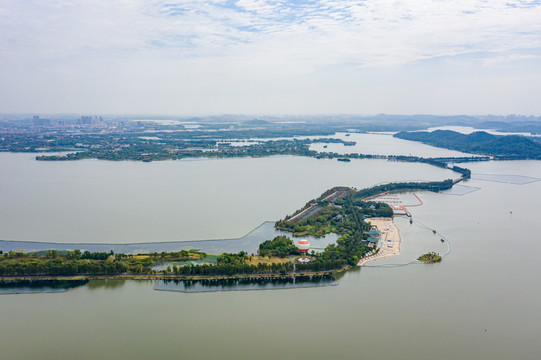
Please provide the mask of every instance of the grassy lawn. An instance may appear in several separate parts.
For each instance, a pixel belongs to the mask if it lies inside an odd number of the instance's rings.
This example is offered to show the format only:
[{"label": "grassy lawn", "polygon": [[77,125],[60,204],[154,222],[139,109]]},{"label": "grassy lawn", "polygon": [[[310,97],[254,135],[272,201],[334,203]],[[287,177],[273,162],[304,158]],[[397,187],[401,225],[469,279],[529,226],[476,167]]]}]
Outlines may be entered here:
[{"label": "grassy lawn", "polygon": [[246,258],[246,264],[252,265],[256,265],[259,263],[271,264],[274,263],[284,263],[292,261],[290,259],[291,257],[282,258],[278,257],[273,257],[269,258],[265,256],[266,257],[260,257],[262,256],[255,255],[250,258]]}]

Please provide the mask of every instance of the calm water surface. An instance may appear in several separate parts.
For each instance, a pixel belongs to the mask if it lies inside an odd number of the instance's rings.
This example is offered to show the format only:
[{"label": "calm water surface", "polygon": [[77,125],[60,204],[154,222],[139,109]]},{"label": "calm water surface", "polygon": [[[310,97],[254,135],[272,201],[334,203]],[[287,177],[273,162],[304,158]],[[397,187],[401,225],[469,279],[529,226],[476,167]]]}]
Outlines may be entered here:
[{"label": "calm water surface", "polygon": [[[338,278],[339,286],[275,291],[243,291],[187,294],[152,290],[154,282],[100,281],[60,294],[9,295],[0,297],[0,347],[4,359],[54,358],[59,359],[180,358],[213,359],[233,357],[240,359],[274,359],[278,358],[331,359],[538,359],[541,349],[538,337],[541,331],[540,230],[538,201],[541,197],[541,182],[518,185],[470,179],[466,184],[481,189],[462,196],[418,192],[425,205],[410,209],[414,217],[445,235],[452,245],[451,252],[442,264],[384,268],[363,268],[351,271]],[[408,178],[446,178],[449,174],[439,169],[413,164],[400,164],[375,161],[353,161],[347,164],[292,158],[249,159],[211,162],[115,163],[90,161],[73,163],[28,165],[23,155],[16,161],[2,153],[2,161],[18,174],[16,179],[2,175],[2,198],[10,200],[15,212],[24,217],[29,227],[46,224],[31,207],[42,203],[34,198],[45,188],[58,196],[63,188],[55,183],[62,180],[69,194],[82,202],[80,191],[89,186],[87,217],[97,216],[100,202],[104,213],[117,216],[107,229],[95,228],[95,234],[137,232],[123,227],[135,226],[137,230],[178,236],[186,231],[191,238],[227,233],[231,220],[250,228],[261,219],[249,214],[268,207],[273,210],[263,214],[267,219],[281,217],[332,185],[367,186],[381,181]],[[534,161],[476,163],[468,165],[474,173],[530,176],[541,178],[541,162]],[[71,230],[90,225],[64,208],[74,202],[43,194],[50,202],[42,205],[60,213],[59,218],[47,217],[56,225],[42,228],[49,238],[60,234],[62,225]],[[403,221],[398,221],[403,237],[404,253],[392,261],[408,261],[434,240],[427,231]],[[162,202],[164,209],[159,214],[165,216],[176,208],[168,203],[184,196],[195,212],[209,210],[204,221],[192,216],[193,225],[182,218],[190,212],[178,203],[177,220],[160,221],[154,214],[144,226],[128,218],[152,214]],[[206,187],[208,197],[193,180],[194,197],[206,205],[198,207],[189,192],[183,190],[194,166],[200,174],[217,174],[215,167],[222,168],[220,180],[208,177],[218,189]],[[6,218],[8,206],[2,203],[2,232],[17,238],[40,235],[21,228],[25,221]],[[150,200],[149,211],[134,209],[134,203],[114,204],[123,183],[131,190],[120,197],[126,199],[140,189],[139,201]],[[222,223],[214,206],[226,209]],[[183,196],[173,191],[175,183],[184,184],[177,189]],[[69,227],[69,221],[77,221],[78,227]],[[161,233],[160,226],[172,227]],[[220,203],[229,198],[229,207]]]},{"label": "calm water surface", "polygon": [[237,238],[245,235],[266,221],[275,221],[293,212],[331,187],[339,185],[361,188],[389,180],[442,179],[457,177],[456,173],[427,165],[390,162],[383,160],[355,160],[347,164],[334,160],[287,156],[283,157],[151,162],[114,162],[91,160],[56,162],[35,161],[33,155],[0,153],[0,239],[76,243],[94,242],[101,243],[122,243]]},{"label": "calm water surface", "polygon": [[453,157],[476,156],[471,154],[431,146],[418,142],[409,141],[393,137],[391,133],[338,133],[328,137],[341,139],[347,141],[353,141],[357,143],[353,146],[346,146],[340,143],[331,143],[327,144],[321,143],[313,143],[309,149],[321,152],[333,152],[341,154],[354,153],[377,155],[405,155],[425,157]]}]

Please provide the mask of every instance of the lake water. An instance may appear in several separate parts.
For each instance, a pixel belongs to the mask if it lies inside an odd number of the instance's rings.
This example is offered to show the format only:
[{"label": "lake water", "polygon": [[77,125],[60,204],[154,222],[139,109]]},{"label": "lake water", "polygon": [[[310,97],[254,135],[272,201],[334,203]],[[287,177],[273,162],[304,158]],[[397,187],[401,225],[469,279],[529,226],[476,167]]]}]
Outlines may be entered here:
[{"label": "lake water", "polygon": [[391,133],[337,133],[332,136],[328,136],[328,138],[334,138],[356,142],[355,146],[346,146],[341,143],[315,143],[310,146],[310,149],[320,152],[334,152],[340,154],[356,153],[374,155],[404,155],[424,157],[469,157],[474,155],[457,151],[434,147],[418,142],[409,141],[393,137]]},{"label": "lake water", "polygon": [[456,177],[457,173],[423,164],[396,163],[383,160],[354,160],[348,163],[332,160],[289,156],[262,158],[181,160],[145,163],[139,162],[114,162],[91,160],[56,162],[35,161],[33,155],[0,153],[0,240],[18,240],[75,243],[117,243],[156,242],[235,238],[242,237],[266,221],[275,221],[293,212],[331,187],[339,185],[361,188],[392,180],[439,180]]},{"label": "lake water", "polygon": [[[138,254],[156,252],[174,252],[184,250],[197,249],[208,254],[235,253],[242,251],[252,254],[257,253],[260,244],[267,240],[273,239],[277,236],[287,236],[291,237],[291,233],[278,230],[274,228],[275,222],[267,221],[243,237],[232,239],[200,240],[196,241],[158,242],[115,244],[99,243],[70,243],[48,242],[8,241],[0,240],[0,248],[3,252],[22,250],[26,251],[61,250],[73,250],[78,249],[82,251],[101,252],[115,251],[113,253]],[[307,236],[293,238],[296,243],[301,239],[310,241],[312,249],[323,249],[328,245],[335,242],[339,235],[331,233],[323,237],[315,237]]]},{"label": "lake water", "polygon": [[[541,181],[519,184],[473,179],[462,184],[479,190],[462,195],[417,192],[425,205],[409,208],[415,220],[443,235],[451,243],[451,251],[440,264],[417,264],[400,267],[366,267],[350,271],[337,278],[338,286],[268,291],[234,291],[203,293],[154,291],[152,281],[94,281],[65,293],[0,296],[0,347],[4,359],[54,358],[58,359],[183,358],[206,359],[224,358],[253,359],[299,358],[304,359],[538,359],[540,353],[541,311],[539,199],[541,195]],[[2,238],[65,241],[111,241],[220,238],[241,236],[265,221],[283,217],[333,185],[364,187],[384,181],[411,179],[439,179],[456,176],[449,171],[420,164],[391,163],[378,160],[361,160],[348,163],[293,157],[143,163],[87,161],[63,163],[33,162],[28,155],[0,154],[2,169],[0,215]],[[396,263],[409,262],[431,246],[443,246],[432,232],[400,218],[403,254],[385,261]],[[466,163],[474,174],[514,175],[541,179],[541,162],[534,161]]]}]

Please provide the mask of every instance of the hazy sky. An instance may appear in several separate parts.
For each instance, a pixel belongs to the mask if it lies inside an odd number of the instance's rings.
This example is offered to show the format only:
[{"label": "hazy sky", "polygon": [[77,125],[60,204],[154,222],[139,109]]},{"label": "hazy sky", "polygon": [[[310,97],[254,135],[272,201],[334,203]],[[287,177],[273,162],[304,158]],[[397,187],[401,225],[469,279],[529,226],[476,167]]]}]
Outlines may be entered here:
[{"label": "hazy sky", "polygon": [[0,112],[47,113],[142,113],[187,114],[233,113],[268,114],[373,113],[498,114],[515,113],[541,115],[541,0],[426,0],[404,1],[372,0],[271,1],[251,0],[228,1],[122,0],[0,0]]}]

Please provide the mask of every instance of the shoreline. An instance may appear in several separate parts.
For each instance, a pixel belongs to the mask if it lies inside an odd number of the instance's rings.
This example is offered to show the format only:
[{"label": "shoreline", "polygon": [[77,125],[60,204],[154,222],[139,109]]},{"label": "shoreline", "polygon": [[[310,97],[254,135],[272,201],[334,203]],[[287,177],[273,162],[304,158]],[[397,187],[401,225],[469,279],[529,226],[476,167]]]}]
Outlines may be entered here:
[{"label": "shoreline", "polygon": [[380,238],[377,244],[381,246],[378,253],[361,259],[357,264],[357,266],[362,266],[369,262],[393,256],[400,255],[401,236],[398,228],[394,222],[394,217],[392,218],[370,218],[369,220],[372,225],[377,227],[381,234]]}]

